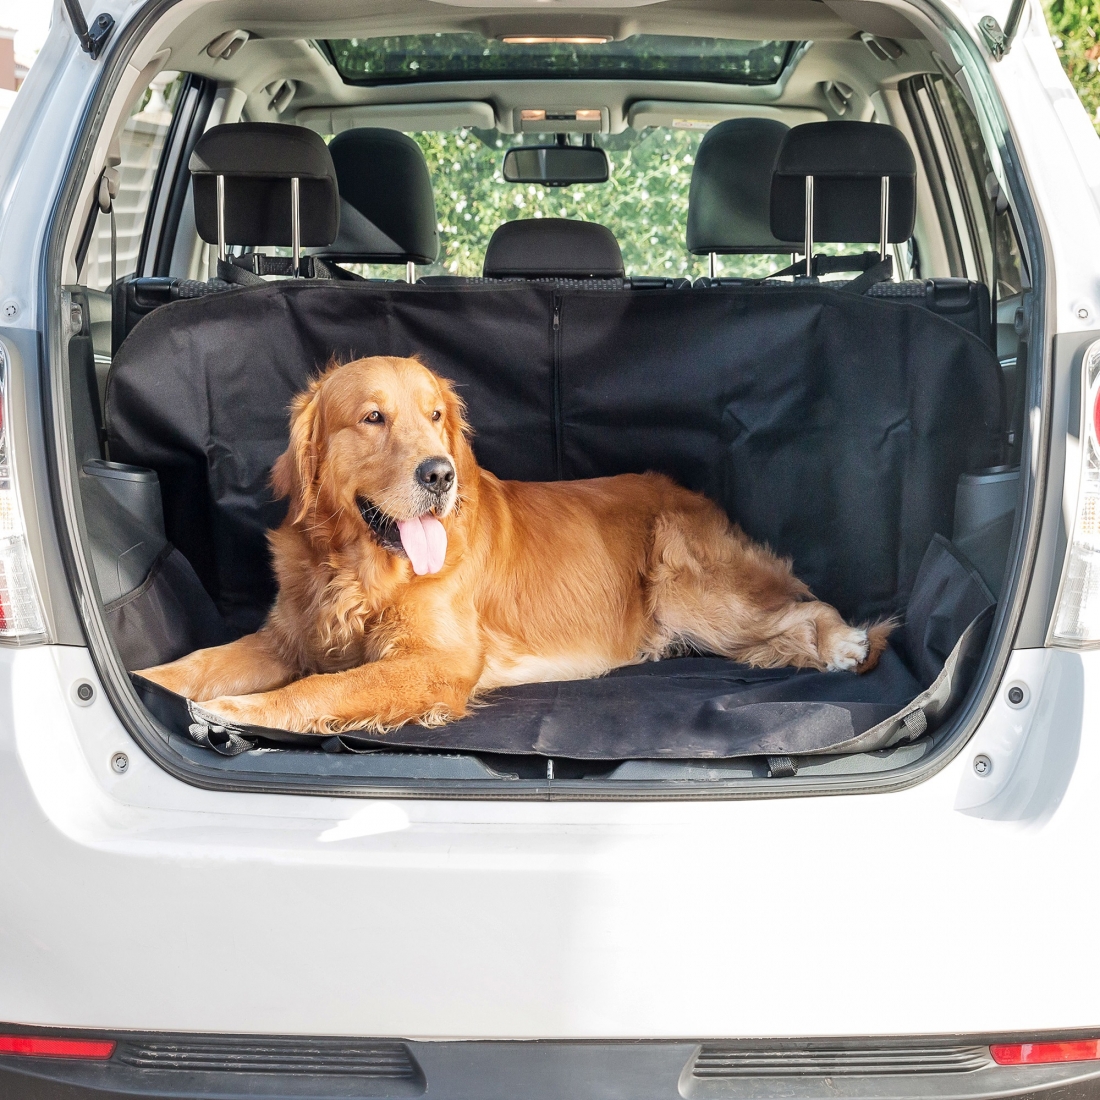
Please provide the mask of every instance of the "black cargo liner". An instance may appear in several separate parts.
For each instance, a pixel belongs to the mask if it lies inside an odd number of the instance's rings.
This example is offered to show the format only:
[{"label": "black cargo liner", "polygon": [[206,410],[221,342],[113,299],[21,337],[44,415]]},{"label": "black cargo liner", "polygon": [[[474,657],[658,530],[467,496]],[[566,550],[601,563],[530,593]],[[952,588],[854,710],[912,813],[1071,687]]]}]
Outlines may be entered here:
[{"label": "black cargo liner", "polygon": [[[413,726],[373,739],[357,735],[325,740],[327,750],[402,749],[541,755],[581,760],[726,759],[740,756],[865,751],[917,737],[945,715],[967,686],[994,600],[972,567],[948,543],[958,476],[999,462],[1004,443],[1000,368],[986,344],[926,310],[821,287],[748,287],[653,291],[564,289],[525,284],[459,287],[285,283],[164,307],[141,322],[118,352],[108,387],[107,420],[111,457],[156,470],[161,481],[167,532],[194,570],[187,599],[157,597],[158,612],[144,621],[136,600],[113,626],[131,670],[181,655],[195,627],[174,629],[163,607],[215,608],[235,635],[259,626],[274,591],[263,533],[284,514],[265,484],[272,460],[286,447],[288,401],[332,355],[416,354],[457,384],[469,407],[479,461],[500,476],[541,481],[656,469],[717,499],[748,533],[793,556],[797,573],[854,622],[892,615],[909,619],[875,671],[865,676],[751,669],[705,655],[624,669],[598,681],[529,685],[495,692],[467,719],[435,731]],[[172,729],[222,751],[240,751],[255,743],[318,746],[319,740],[258,729],[226,733],[147,683],[140,688],[149,708]],[[982,617],[956,652],[944,684],[934,682],[974,617]],[[928,575],[923,595],[916,575],[923,558]]]}]

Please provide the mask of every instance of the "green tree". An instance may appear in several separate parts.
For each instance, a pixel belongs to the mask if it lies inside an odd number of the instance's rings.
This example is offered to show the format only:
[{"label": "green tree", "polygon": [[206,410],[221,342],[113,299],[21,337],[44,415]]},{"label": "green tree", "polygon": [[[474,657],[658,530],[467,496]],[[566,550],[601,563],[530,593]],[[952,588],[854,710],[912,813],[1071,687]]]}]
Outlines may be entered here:
[{"label": "green tree", "polygon": [[[707,258],[688,254],[685,239],[691,173],[701,132],[663,128],[602,138],[613,166],[609,183],[555,188],[505,183],[501,170],[505,146],[518,138],[502,138],[494,131],[426,132],[412,135],[422,147],[433,176],[441,241],[441,256],[435,272],[479,276],[486,247],[494,230],[505,221],[523,218],[561,217],[603,223],[616,234],[628,273],[695,278],[706,273]],[[725,274],[756,277],[777,270],[776,256],[723,257],[720,270]]]},{"label": "green tree", "polygon": [[1059,54],[1063,67],[1090,115],[1096,128],[1100,131],[1100,73],[1097,68],[1100,57],[1100,4],[1095,0],[1044,0],[1044,7],[1053,42]]}]

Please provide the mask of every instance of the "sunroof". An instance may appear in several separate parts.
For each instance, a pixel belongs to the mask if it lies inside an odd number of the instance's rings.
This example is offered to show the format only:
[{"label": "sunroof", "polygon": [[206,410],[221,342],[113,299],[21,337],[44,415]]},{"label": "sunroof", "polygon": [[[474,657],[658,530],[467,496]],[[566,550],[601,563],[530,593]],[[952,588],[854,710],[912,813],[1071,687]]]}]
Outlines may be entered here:
[{"label": "sunroof", "polygon": [[334,65],[346,83],[378,84],[477,79],[569,79],[592,78],[695,80],[742,84],[770,84],[779,79],[795,43],[787,42],[639,34],[614,42],[571,42],[556,40],[499,41],[466,31],[327,41]]}]

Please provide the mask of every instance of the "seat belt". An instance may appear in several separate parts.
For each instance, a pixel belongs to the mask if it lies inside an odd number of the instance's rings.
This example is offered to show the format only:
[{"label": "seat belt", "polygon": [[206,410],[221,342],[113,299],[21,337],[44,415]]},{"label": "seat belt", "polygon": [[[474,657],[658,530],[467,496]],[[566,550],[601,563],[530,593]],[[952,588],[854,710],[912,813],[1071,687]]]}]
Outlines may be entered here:
[{"label": "seat belt", "polygon": [[312,256],[301,257],[296,268],[293,257],[270,256],[260,253],[248,253],[236,256],[229,256],[224,260],[218,259],[217,276],[224,281],[241,285],[258,285],[264,282],[264,276],[276,276],[293,277],[296,270],[301,277],[308,279],[332,280],[337,278],[330,266],[318,257]]},{"label": "seat belt", "polygon": [[[878,252],[868,251],[857,255],[830,256],[818,254],[814,255],[812,270],[815,277],[824,274],[840,272],[865,272],[882,262]],[[805,260],[799,260],[785,268],[766,277],[770,279],[788,276],[805,277]]]},{"label": "seat belt", "polygon": [[892,256],[886,256],[857,277],[846,284],[841,288],[843,292],[862,296],[873,285],[890,280],[892,276]]}]

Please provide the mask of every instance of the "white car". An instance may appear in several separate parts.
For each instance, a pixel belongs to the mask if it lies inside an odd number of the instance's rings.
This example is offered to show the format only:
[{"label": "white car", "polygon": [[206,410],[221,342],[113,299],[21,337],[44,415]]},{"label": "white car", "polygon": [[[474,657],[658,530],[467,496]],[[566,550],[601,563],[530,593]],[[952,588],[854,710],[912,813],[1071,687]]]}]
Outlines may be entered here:
[{"label": "white car", "polygon": [[[751,1098],[1100,1096],[1100,965],[1095,847],[1100,828],[1100,142],[1062,70],[1035,0],[607,0],[99,0],[55,1],[51,32],[0,132],[0,1095],[11,1097]],[[580,682],[553,679],[492,693],[471,716],[445,726],[323,736],[225,725],[136,673],[258,628],[275,592],[264,536],[284,515],[267,475],[287,443],[287,403],[330,357],[413,353],[460,386],[480,463],[499,476],[540,481],[658,469],[709,495],[853,622],[899,621],[872,672],[758,670],[696,651]]]}]

